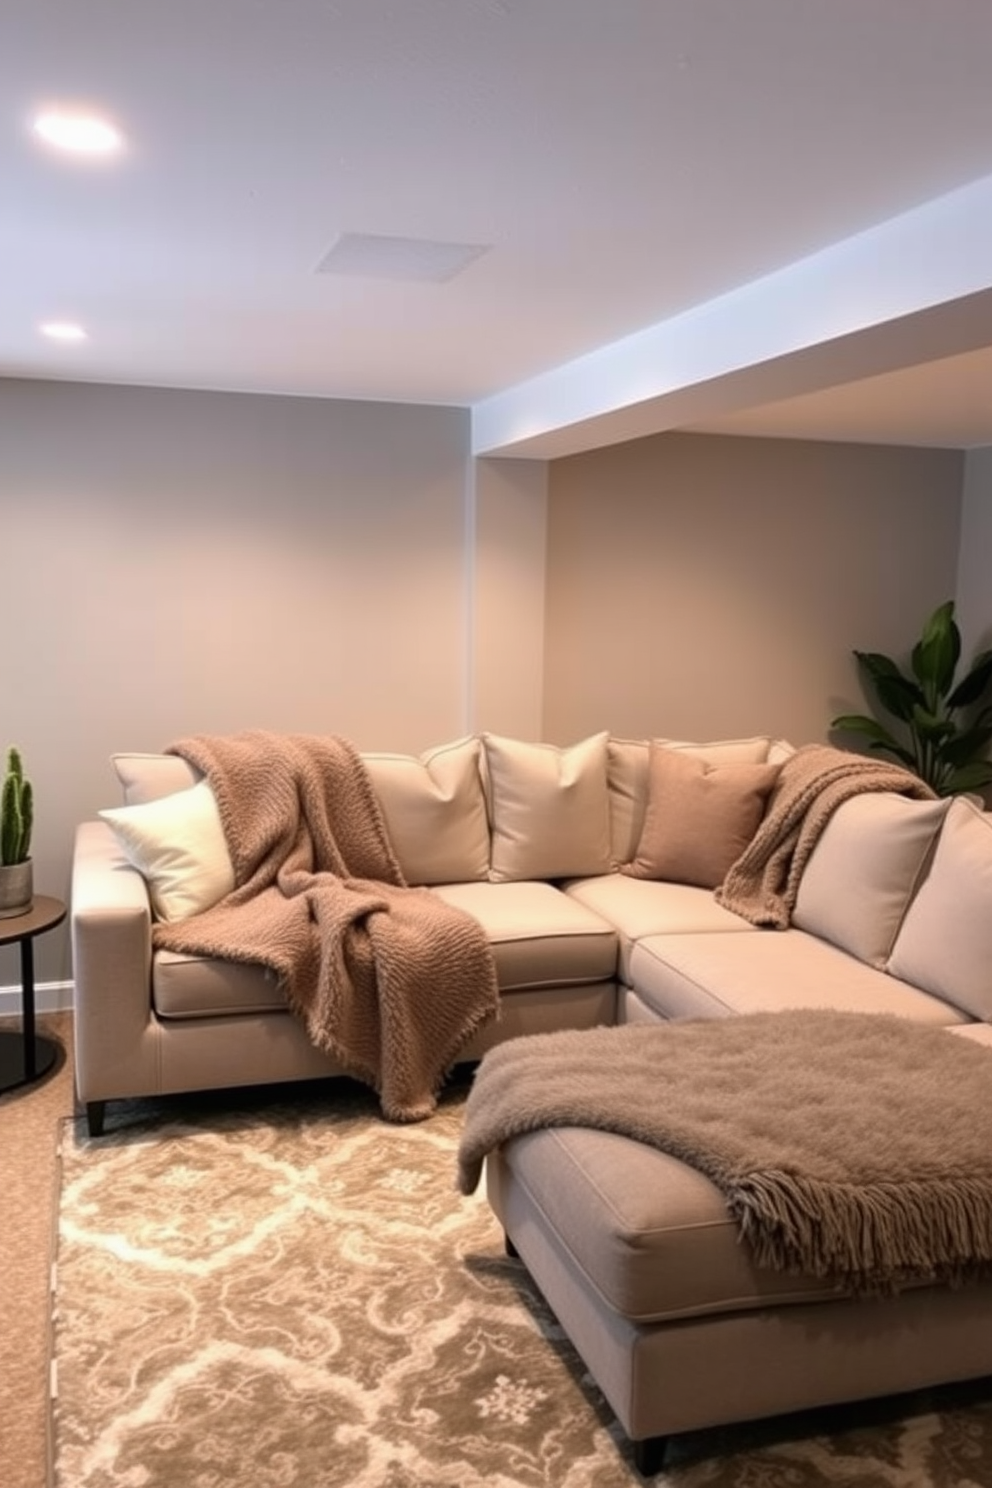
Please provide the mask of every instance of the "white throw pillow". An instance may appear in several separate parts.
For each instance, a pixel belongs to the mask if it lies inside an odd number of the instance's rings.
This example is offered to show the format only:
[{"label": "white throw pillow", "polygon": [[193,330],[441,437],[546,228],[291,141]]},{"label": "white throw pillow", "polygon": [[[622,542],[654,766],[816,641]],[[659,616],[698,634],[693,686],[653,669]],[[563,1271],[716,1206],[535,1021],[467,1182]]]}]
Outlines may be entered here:
[{"label": "white throw pillow", "polygon": [[886,968],[889,973],[938,997],[979,1020],[992,1022],[992,818],[965,799],[951,799],[929,871],[905,916]]},{"label": "white throw pillow", "polygon": [[194,915],[211,907],[234,888],[235,875],[214,794],[205,780],[196,785],[143,804],[100,810],[99,815],[109,824],[130,862],[147,880],[153,911],[161,921],[174,921]]},{"label": "white throw pillow", "polygon": [[526,743],[487,733],[483,735],[491,828],[490,881],[499,882],[553,879],[597,875],[611,871],[609,795],[607,785],[607,735],[605,731],[567,748],[541,743]]},{"label": "white throw pillow", "polygon": [[418,757],[377,752],[361,755],[372,781],[397,858],[409,885],[432,885],[487,880],[489,864],[489,829],[480,769],[481,742],[474,736],[435,748]]},{"label": "white throw pillow", "polygon": [[883,970],[950,803],[945,799],[933,801],[914,800],[891,792],[869,792],[844,801],[831,816],[807,862],[800,881],[792,923],[797,928],[819,936],[879,970]]}]

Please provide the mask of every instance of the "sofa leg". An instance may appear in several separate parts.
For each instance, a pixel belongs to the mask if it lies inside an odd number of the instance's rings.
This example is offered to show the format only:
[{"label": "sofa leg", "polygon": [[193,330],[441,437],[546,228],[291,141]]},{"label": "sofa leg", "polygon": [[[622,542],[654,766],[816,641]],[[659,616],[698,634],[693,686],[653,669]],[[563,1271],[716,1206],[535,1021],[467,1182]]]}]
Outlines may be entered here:
[{"label": "sofa leg", "polygon": [[504,1233],[504,1247],[506,1256],[513,1259],[519,1259],[519,1253],[513,1243],[508,1234]]},{"label": "sofa leg", "polygon": [[668,1438],[663,1435],[632,1442],[633,1454],[636,1469],[641,1476],[647,1478],[655,1476],[663,1470]]},{"label": "sofa leg", "polygon": [[88,1136],[93,1137],[103,1136],[106,1105],[104,1100],[86,1102],[86,1113]]}]

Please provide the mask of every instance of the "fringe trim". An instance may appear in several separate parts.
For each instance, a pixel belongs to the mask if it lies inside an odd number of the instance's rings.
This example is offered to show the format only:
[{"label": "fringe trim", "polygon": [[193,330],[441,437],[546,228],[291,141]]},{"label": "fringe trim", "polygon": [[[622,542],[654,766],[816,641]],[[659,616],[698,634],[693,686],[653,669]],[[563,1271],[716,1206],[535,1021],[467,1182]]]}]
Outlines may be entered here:
[{"label": "fringe trim", "polygon": [[831,1278],[856,1293],[886,1295],[922,1281],[958,1284],[992,1273],[992,1180],[964,1175],[939,1175],[925,1180],[887,1181],[858,1185],[828,1183],[781,1171],[749,1173],[733,1183],[728,1203],[759,1265]]}]

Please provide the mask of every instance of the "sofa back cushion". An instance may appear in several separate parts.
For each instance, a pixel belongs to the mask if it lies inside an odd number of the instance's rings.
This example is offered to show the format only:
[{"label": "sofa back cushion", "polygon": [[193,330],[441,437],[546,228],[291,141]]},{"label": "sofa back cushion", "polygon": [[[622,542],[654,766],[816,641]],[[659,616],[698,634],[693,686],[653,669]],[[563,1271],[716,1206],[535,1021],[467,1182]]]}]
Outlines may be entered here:
[{"label": "sofa back cushion", "polygon": [[905,915],[886,968],[891,974],[937,996],[976,1019],[992,1023],[992,817],[961,797],[950,802],[928,871]]},{"label": "sofa back cushion", "polygon": [[118,753],[111,756],[111,762],[123,790],[125,805],[138,805],[147,803],[189,788],[202,778],[201,772],[178,756],[146,753]]},{"label": "sofa back cushion", "polygon": [[653,743],[649,753],[648,796],[642,832],[634,860],[622,866],[622,872],[634,878],[667,880],[706,888],[716,888],[755,835],[781,766],[767,763],[734,763],[714,764],[690,752]]},{"label": "sofa back cushion", "polygon": [[397,859],[409,885],[422,886],[487,880],[490,848],[488,818],[480,768],[481,741],[471,736],[433,749],[417,757],[399,754],[369,753],[361,755],[373,783]]},{"label": "sofa back cushion", "polygon": [[631,740],[611,736],[608,745],[608,778],[611,824],[611,840],[613,863],[615,867],[628,863],[636,856],[643,829],[648,796],[648,772],[650,748],[652,743],[688,753],[712,764],[755,764],[780,761],[793,751],[791,745],[765,736],[704,742],[691,742],[660,738],[655,740]]},{"label": "sofa back cushion", "polygon": [[488,733],[483,735],[486,786],[491,834],[490,881],[503,882],[589,876],[609,872],[612,866],[607,765],[608,734],[604,731],[565,749],[546,743],[528,743]]},{"label": "sofa back cushion", "polygon": [[884,970],[903,918],[922,877],[948,809],[948,800],[922,801],[887,792],[868,792],[843,802],[830,817],[807,862],[800,881],[792,922],[796,927],[819,936],[879,970]]}]

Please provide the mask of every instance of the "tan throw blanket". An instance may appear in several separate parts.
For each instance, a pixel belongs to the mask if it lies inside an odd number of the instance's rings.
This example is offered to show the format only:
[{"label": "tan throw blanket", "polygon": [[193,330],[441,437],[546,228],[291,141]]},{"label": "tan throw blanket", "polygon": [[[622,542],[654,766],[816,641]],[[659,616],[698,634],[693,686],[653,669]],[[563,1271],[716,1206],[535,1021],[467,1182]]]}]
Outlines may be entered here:
[{"label": "tan throw blanket", "polygon": [[988,1273],[992,1262],[992,1051],[944,1030],[888,1015],[803,1009],[735,1017],[535,1035],[509,1041],[485,1054],[470,1092],[459,1152],[458,1185],[463,1193],[475,1191],[485,1154],[517,1135],[550,1126],[588,1127],[613,1132],[656,1146],[704,1172],[719,1189],[759,1265],[830,1278],[857,1292],[887,1292],[913,1280],[953,1280]]},{"label": "tan throw blanket", "polygon": [[235,869],[235,890],[211,910],[185,920],[153,927],[155,947],[270,968],[314,1044],[379,1093],[384,1114],[394,1120],[420,1120],[432,1113],[443,1077],[472,1033],[498,1015],[498,994],[492,949],[478,921],[424,889],[407,887],[392,849],[370,779],[355,748],[345,740],[330,736],[288,735],[256,730],[229,736],[193,736],[169,748],[205,773],[214,792]]},{"label": "tan throw blanket", "polygon": [[759,830],[714,893],[718,903],[756,925],[783,929],[789,925],[804,867],[832,813],[847,799],[867,791],[891,791],[918,799],[935,799],[935,792],[919,778],[901,766],[818,744],[797,749],[783,764]]}]

